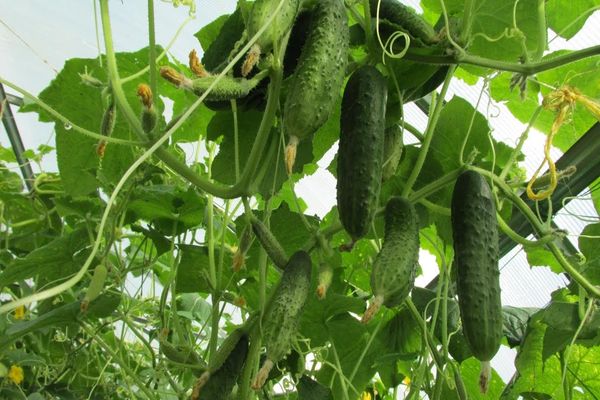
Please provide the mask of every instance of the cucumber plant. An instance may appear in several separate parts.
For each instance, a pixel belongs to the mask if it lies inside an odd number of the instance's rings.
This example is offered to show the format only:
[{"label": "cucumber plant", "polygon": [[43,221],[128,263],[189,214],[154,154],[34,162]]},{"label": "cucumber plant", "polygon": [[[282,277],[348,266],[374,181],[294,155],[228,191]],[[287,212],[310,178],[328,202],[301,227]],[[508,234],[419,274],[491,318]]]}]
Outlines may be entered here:
[{"label": "cucumber plant", "polygon": [[[40,121],[54,123],[53,136],[37,149],[19,153],[0,146],[0,366],[0,397],[81,398],[312,399],[481,398],[598,398],[599,352],[598,212],[577,238],[578,255],[568,254],[561,244],[567,233],[555,228],[546,204],[560,205],[565,187],[592,175],[583,161],[574,166],[557,164],[552,147],[567,152],[599,116],[598,46],[568,52],[548,50],[548,29],[567,40],[578,32],[593,9],[562,7],[559,1],[421,1],[422,13],[398,0],[238,0],[229,15],[218,17],[193,35],[199,42],[179,61],[169,43],[156,43],[157,32],[187,32],[164,24],[164,7],[194,4],[190,1],[144,2],[149,8],[120,19],[121,3],[97,0],[98,31],[101,56],[70,59],[37,96],[0,73],[2,86],[26,99],[19,111],[37,113]],[[548,296],[541,309],[501,306],[499,273],[500,242],[522,245],[530,264],[566,273],[571,282]],[[499,143],[488,122],[496,101],[529,127]],[[149,46],[130,52],[116,52],[114,44],[123,42],[112,30],[122,19],[142,28]],[[300,180],[327,166],[329,182],[310,189],[318,197],[335,187],[335,199],[318,212]],[[478,105],[449,92],[457,78],[481,90]],[[503,345],[517,351],[514,377],[500,376],[493,368],[507,362]],[[549,170],[527,174],[519,162],[531,153],[543,158]],[[63,32],[70,25],[44,15],[47,35]],[[544,146],[528,148],[531,127],[547,133]],[[0,101],[0,113],[10,126],[14,97]],[[40,172],[23,180],[17,173],[29,159]],[[23,23],[17,33],[26,39],[35,25]],[[8,50],[7,71],[19,71]],[[423,278],[439,274],[429,285]],[[49,130],[45,125],[30,140]]]}]

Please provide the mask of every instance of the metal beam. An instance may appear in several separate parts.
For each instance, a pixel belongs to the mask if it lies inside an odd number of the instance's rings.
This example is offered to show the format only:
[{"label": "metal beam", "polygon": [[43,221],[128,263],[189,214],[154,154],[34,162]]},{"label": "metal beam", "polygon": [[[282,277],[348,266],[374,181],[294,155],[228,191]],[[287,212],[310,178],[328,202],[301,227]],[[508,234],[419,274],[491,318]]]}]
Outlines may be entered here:
[{"label": "metal beam", "polygon": [[29,191],[32,191],[33,187],[34,177],[33,171],[29,162],[23,155],[25,150],[11,109],[10,102],[2,84],[0,84],[0,101],[3,105],[2,121],[23,177],[26,185]]}]

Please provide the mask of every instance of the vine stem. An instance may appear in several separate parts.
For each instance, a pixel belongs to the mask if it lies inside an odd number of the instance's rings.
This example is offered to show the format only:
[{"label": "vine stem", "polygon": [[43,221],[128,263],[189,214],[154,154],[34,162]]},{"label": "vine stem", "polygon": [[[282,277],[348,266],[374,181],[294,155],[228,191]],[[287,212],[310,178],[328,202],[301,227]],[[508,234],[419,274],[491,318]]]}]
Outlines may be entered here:
[{"label": "vine stem", "polygon": [[140,380],[137,373],[135,371],[131,370],[127,363],[122,359],[121,355],[114,351],[104,340],[85,324],[80,325],[84,331],[98,343],[100,347],[114,359],[118,360],[119,365],[136,384],[139,388],[148,398],[153,399],[158,399],[158,397],[151,391],[147,388],[144,382]]},{"label": "vine stem", "polygon": [[[154,0],[148,0],[148,19],[149,41],[149,78],[151,91],[154,98],[158,98],[157,84],[156,61],[156,54],[155,31],[154,4]],[[155,126],[153,130],[157,128]]]},{"label": "vine stem", "polygon": [[429,119],[424,139],[421,146],[417,160],[415,164],[404,188],[402,194],[403,197],[408,197],[420,173],[425,161],[440,114],[443,107],[444,99],[449,87],[453,75],[456,68],[456,66],[449,67],[449,69],[438,99],[435,104],[433,111]]},{"label": "vine stem", "polygon": [[542,106],[538,106],[534,112],[525,130],[520,137],[516,147],[512,152],[508,161],[501,172],[499,178],[504,181],[508,173],[512,167],[521,151],[528,136],[530,130],[534,124],[542,110]]},{"label": "vine stem", "polygon": [[[520,197],[514,193],[508,185],[493,173],[484,169],[473,166],[468,166],[468,168],[490,178],[498,186],[513,203],[525,216],[529,221],[538,235],[542,235],[545,230],[544,224],[540,222],[534,213]],[[566,258],[555,243],[551,242],[547,244],[548,249],[552,252],[556,259],[570,276],[590,294],[597,298],[600,298],[600,288],[594,285],[585,278]]]},{"label": "vine stem", "polygon": [[349,381],[352,382],[358,370],[361,365],[363,360],[366,355],[376,336],[382,326],[384,321],[384,317],[381,317],[375,328],[371,333],[369,338],[358,359],[352,372],[348,378]]},{"label": "vine stem", "polygon": [[504,71],[520,73],[526,75],[531,75],[559,67],[588,57],[600,54],[600,44],[583,49],[560,55],[551,59],[542,61],[523,63],[524,64],[507,62],[466,54],[442,55],[431,55],[423,54],[416,50],[409,49],[404,56],[406,60],[423,63],[448,65],[465,64],[473,65],[481,67]]}]

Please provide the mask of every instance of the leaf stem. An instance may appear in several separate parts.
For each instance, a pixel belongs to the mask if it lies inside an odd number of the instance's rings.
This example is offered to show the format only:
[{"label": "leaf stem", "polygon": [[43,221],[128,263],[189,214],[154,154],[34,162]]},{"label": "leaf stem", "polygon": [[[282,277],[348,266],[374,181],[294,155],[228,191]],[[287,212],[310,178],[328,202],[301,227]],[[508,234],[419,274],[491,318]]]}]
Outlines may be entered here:
[{"label": "leaf stem", "polygon": [[158,98],[159,94],[157,91],[157,84],[156,61],[156,54],[155,31],[154,4],[154,0],[148,0],[148,19],[149,41],[149,78],[151,91],[154,98]]}]

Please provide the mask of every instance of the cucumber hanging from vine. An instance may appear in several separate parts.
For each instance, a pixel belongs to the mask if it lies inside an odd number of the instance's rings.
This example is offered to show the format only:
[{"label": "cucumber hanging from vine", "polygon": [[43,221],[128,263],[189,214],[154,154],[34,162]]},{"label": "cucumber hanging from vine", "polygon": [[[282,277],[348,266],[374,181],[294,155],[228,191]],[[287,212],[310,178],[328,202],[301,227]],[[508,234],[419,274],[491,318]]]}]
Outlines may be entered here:
[{"label": "cucumber hanging from vine", "polygon": [[262,325],[262,338],[266,348],[266,359],[253,382],[252,386],[256,391],[263,386],[273,366],[283,358],[290,350],[292,341],[297,331],[300,318],[310,290],[312,266],[310,256],[305,251],[297,251],[290,259],[284,270],[283,274],[264,315]]},{"label": "cucumber hanging from vine", "polygon": [[476,172],[468,170],[462,173],[456,181],[452,198],[451,213],[455,258],[457,269],[457,291],[463,330],[468,346],[475,357],[481,361],[480,388],[484,394],[487,390],[491,372],[490,361],[499,349],[503,330],[503,322],[500,292],[498,260],[499,255],[498,231],[494,198],[490,188],[483,176]]},{"label": "cucumber hanging from vine", "polygon": [[286,35],[293,25],[295,17],[298,12],[300,0],[254,0],[246,26],[247,37],[251,39],[265,25],[281,1],[283,2],[277,14],[263,33],[258,38],[247,54],[242,69],[242,76],[247,76],[258,61],[261,54],[271,51],[276,42]]},{"label": "cucumber hanging from vine", "polygon": [[343,95],[340,128],[340,135],[337,168],[337,202],[340,219],[345,229],[355,241],[367,234],[377,207],[382,175],[386,103],[387,97],[387,82],[381,73],[373,66],[364,66],[355,71],[348,81]]},{"label": "cucumber hanging from vine", "polygon": [[363,323],[369,322],[382,305],[393,307],[400,305],[406,298],[414,284],[420,244],[418,215],[413,205],[406,199],[398,197],[392,197],[388,202],[385,209],[385,229],[383,245],[374,262],[371,275],[371,286],[374,297],[370,306],[362,318]]},{"label": "cucumber hanging from vine", "polygon": [[320,0],[311,12],[309,34],[301,52],[297,67],[292,77],[284,105],[283,122],[284,131],[289,138],[285,153],[286,171],[291,174],[296,156],[296,151],[299,141],[315,133],[328,119],[342,87],[347,63],[347,55],[349,44],[349,31],[345,7],[342,0]]}]

